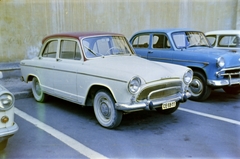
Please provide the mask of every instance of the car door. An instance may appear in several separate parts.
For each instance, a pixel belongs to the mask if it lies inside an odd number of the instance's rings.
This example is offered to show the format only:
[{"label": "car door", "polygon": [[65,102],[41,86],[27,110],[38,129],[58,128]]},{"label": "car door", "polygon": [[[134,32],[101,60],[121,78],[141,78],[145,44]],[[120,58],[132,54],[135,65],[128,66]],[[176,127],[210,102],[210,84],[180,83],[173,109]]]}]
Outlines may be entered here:
[{"label": "car door", "polygon": [[140,34],[134,37],[134,38],[131,42],[132,45],[136,53],[139,57],[146,58],[147,60],[148,56],[149,48],[150,38],[150,34],[144,33],[146,34]]},{"label": "car door", "polygon": [[173,49],[172,49],[170,41],[168,39],[167,35],[166,35],[162,33],[154,33],[150,35],[150,46],[148,50],[148,59],[150,60],[162,62],[172,62],[172,59]]},{"label": "car door", "polygon": [[39,57],[39,61],[36,62],[36,73],[39,81],[44,92],[46,92],[49,94],[54,94],[54,87],[53,83],[54,71],[54,64],[56,60],[57,51],[58,45],[58,40],[52,39],[54,40],[51,40],[47,41],[45,45],[43,45],[43,48]]},{"label": "car door", "polygon": [[164,62],[168,61],[167,62],[171,61],[172,57],[172,52],[173,50],[169,41],[166,35],[165,34],[157,33],[159,34],[150,33],[146,34],[139,34],[134,37],[131,41],[133,47],[138,56],[151,60],[156,61]]},{"label": "car door", "polygon": [[78,98],[77,91],[77,71],[81,64],[81,53],[79,48],[78,41],[71,39],[61,39],[60,42],[59,52],[58,57],[55,62],[54,85],[55,90],[55,94],[59,97],[75,102],[77,102]]}]

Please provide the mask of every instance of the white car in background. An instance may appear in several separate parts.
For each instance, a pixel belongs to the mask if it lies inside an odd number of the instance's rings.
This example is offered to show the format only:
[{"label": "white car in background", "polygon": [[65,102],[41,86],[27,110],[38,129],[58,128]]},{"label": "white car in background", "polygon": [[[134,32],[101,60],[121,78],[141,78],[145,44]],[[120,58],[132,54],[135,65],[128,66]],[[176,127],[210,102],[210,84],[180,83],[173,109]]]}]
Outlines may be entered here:
[{"label": "white car in background", "polygon": [[14,121],[14,105],[15,99],[12,93],[9,92],[6,88],[1,85],[0,86],[0,124],[0,151],[4,149],[7,145],[8,139],[15,134],[18,130],[19,129],[17,124]]},{"label": "white car in background", "polygon": [[240,49],[240,30],[216,30],[218,31],[214,31],[206,32],[205,34],[207,38],[212,46],[213,47],[219,49],[223,49],[230,50],[234,52],[239,51]]},{"label": "white car in background", "polygon": [[118,126],[122,119],[122,115],[126,112],[138,111],[146,109],[157,110],[162,113],[169,114],[177,110],[179,103],[186,101],[191,95],[188,91],[188,87],[191,82],[193,75],[192,69],[182,66],[164,63],[154,62],[136,56],[130,45],[126,39],[122,34],[112,33],[93,32],[91,33],[78,32],[74,33],[66,33],[51,35],[43,39],[43,44],[38,56],[30,60],[22,60],[20,63],[23,81],[27,82],[32,81],[32,90],[35,100],[42,103],[46,98],[46,94],[58,97],[78,104],[84,106],[93,106],[95,115],[99,123],[104,127],[109,128],[113,128]]}]

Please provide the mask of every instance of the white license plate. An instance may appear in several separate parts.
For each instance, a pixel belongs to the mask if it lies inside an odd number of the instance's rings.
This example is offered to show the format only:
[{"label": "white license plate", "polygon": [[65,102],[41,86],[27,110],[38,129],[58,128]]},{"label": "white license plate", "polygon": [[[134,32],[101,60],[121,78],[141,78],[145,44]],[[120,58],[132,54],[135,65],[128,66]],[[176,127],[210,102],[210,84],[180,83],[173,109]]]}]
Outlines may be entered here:
[{"label": "white license plate", "polygon": [[174,101],[166,103],[164,103],[162,105],[162,110],[169,109],[175,107],[176,107],[176,102]]}]

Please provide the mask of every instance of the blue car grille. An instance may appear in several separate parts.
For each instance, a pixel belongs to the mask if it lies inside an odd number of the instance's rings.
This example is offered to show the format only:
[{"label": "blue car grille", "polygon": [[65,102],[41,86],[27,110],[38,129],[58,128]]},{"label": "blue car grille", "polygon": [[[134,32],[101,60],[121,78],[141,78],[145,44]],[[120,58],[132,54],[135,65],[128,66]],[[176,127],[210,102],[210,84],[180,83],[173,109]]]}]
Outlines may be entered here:
[{"label": "blue car grille", "polygon": [[240,78],[240,69],[236,69],[232,70],[226,70],[223,77],[226,78]]}]

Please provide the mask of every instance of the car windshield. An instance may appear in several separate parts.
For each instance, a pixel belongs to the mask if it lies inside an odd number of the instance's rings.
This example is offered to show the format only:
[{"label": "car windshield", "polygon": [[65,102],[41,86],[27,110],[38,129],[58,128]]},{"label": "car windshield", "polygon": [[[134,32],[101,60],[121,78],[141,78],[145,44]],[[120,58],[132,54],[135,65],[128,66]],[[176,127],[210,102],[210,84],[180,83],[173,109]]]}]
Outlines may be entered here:
[{"label": "car windshield", "polygon": [[174,33],[172,34],[173,40],[177,48],[184,48],[204,46],[205,47],[210,47],[210,46],[204,34],[200,32],[196,32],[190,31],[192,32],[188,31],[190,32],[180,32]]},{"label": "car windshield", "polygon": [[84,51],[87,58],[92,58],[101,56],[118,55],[130,55],[132,54],[132,50],[130,49],[127,41],[124,37],[120,36],[100,36],[96,37],[91,37],[83,39],[82,42]]}]

